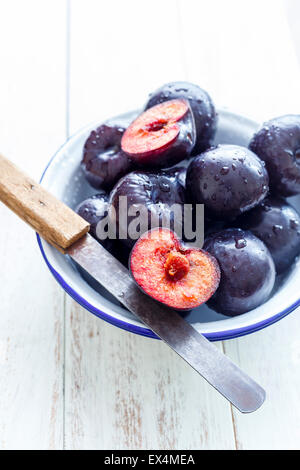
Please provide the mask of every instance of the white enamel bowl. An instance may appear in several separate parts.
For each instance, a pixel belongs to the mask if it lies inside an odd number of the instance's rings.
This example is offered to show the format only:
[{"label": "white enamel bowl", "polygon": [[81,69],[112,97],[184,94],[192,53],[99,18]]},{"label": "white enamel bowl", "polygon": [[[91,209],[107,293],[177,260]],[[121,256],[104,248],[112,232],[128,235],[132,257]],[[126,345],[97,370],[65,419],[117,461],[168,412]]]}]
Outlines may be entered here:
[{"label": "white enamel bowl", "polygon": [[[263,328],[277,321],[295,309],[300,303],[300,263],[298,259],[283,278],[278,278],[272,297],[263,305],[245,314],[231,318],[216,313],[204,305],[196,309],[185,317],[197,330],[213,341],[228,339],[248,334]],[[101,288],[92,288],[81,276],[70,260],[38,237],[38,242],[43,256],[51,272],[64,289],[81,305],[100,318],[114,325],[140,335],[156,338],[154,334],[129,312],[125,309]],[[80,201],[97,192],[86,183],[80,168],[83,144],[92,129],[99,125],[98,121],[83,129],[68,140],[58,151],[47,166],[42,177],[42,185],[73,209]],[[224,110],[220,110],[218,128],[215,143],[229,143],[247,146],[252,135],[258,129],[258,124],[246,118]],[[292,204],[300,210],[300,197],[290,199]],[[121,117],[125,122],[132,119],[133,113]]]}]

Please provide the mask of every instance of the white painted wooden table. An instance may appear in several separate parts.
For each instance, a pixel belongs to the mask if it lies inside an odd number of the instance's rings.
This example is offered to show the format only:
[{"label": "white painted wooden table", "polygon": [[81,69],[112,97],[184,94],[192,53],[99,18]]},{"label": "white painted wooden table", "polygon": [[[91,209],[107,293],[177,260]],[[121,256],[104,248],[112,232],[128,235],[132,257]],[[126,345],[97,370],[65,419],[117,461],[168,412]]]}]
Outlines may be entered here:
[{"label": "white painted wooden table", "polygon": [[[205,449],[300,448],[300,310],[295,312],[278,323],[253,335],[217,345],[267,389],[268,400],[261,410],[251,415],[241,415],[161,342],[136,336],[111,326],[92,316],[67,297],[52,278],[42,260],[33,233],[1,204],[0,257],[0,449]],[[52,155],[68,136],[90,121],[104,118],[141,106],[149,92],[167,81],[185,79],[199,84],[210,92],[218,106],[226,106],[260,120],[291,112],[300,113],[299,70],[300,37],[297,28],[300,2],[279,0],[155,0],[149,1],[55,0],[1,0],[0,8],[0,150],[37,178]],[[299,39],[298,50],[293,47]]]}]

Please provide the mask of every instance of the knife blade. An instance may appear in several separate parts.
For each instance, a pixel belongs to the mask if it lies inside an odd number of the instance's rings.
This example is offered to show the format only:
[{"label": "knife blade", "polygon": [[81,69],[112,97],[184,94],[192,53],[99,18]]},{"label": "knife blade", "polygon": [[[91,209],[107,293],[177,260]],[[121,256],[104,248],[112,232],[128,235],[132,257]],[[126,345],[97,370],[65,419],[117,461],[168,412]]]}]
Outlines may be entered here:
[{"label": "knife blade", "polygon": [[177,312],[160,305],[140,291],[131,277],[129,271],[91,236],[87,234],[68,249],[67,254],[105,288],[109,292],[136,316],[202,376],[209,383],[239,410],[244,413],[250,413],[258,409],[265,400],[265,390],[246,374],[202,335],[183,319]]}]

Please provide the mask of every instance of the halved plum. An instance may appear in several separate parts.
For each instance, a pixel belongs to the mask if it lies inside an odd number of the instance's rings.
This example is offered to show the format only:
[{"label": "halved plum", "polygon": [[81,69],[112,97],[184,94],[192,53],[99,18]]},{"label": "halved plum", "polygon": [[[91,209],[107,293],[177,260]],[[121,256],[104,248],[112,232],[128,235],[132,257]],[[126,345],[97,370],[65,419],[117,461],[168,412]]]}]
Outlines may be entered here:
[{"label": "halved plum", "polygon": [[208,93],[197,85],[187,82],[177,81],[179,82],[171,82],[164,85],[151,94],[145,108],[148,109],[160,103],[174,99],[187,99],[191,107],[194,116],[196,129],[196,144],[191,154],[196,155],[205,150],[211,145],[216,131],[217,123],[217,114],[211,98]]},{"label": "halved plum", "polygon": [[188,101],[182,99],[178,100],[171,100],[153,107],[141,114],[127,129],[123,135],[121,142],[121,148],[130,158],[140,166],[155,167],[164,167],[171,166],[187,158],[190,154],[195,144],[196,137],[194,117],[190,108]]},{"label": "halved plum", "polygon": [[165,228],[157,228],[143,234],[133,247],[130,257],[130,270],[135,281],[142,291],[151,297],[167,306],[180,311],[190,310],[199,306],[207,301],[214,293],[219,285],[220,277],[220,271],[216,259],[208,253],[200,249],[186,247],[178,238],[175,233]]}]

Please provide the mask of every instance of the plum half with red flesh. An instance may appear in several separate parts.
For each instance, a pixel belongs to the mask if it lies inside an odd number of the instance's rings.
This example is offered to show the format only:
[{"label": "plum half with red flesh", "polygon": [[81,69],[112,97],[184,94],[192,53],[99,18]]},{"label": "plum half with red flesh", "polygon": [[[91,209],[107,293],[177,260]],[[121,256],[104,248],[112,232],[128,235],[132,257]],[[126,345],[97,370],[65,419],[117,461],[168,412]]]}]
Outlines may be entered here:
[{"label": "plum half with red flesh", "polygon": [[218,264],[215,258],[203,250],[184,246],[175,233],[165,228],[157,228],[145,233],[136,243],[131,253],[130,260],[130,270],[134,279],[141,290],[151,297],[169,307],[181,311],[190,310],[199,306],[207,301],[214,293],[219,285],[220,277],[220,272]]},{"label": "plum half with red flesh", "polygon": [[122,136],[125,130],[122,122],[122,125],[112,120],[103,124],[91,132],[84,146],[81,167],[88,182],[94,187],[98,189],[104,189],[109,190],[118,180],[132,169],[132,163],[126,154],[122,151],[120,146]]},{"label": "plum half with red flesh", "polygon": [[190,107],[188,101],[181,99],[176,100],[171,100],[153,107],[144,112],[129,126],[123,135],[121,142],[121,148],[134,162],[141,166],[154,167],[166,167],[171,166],[187,158],[190,154],[194,147],[196,139],[195,126],[194,118]]},{"label": "plum half with red flesh", "polygon": [[195,119],[196,135],[196,144],[191,154],[196,155],[205,150],[211,145],[216,132],[217,122],[217,114],[211,98],[208,93],[197,85],[187,82],[177,81],[179,82],[171,82],[164,85],[151,94],[145,108],[146,109],[171,99],[187,99],[191,107]]}]

